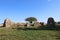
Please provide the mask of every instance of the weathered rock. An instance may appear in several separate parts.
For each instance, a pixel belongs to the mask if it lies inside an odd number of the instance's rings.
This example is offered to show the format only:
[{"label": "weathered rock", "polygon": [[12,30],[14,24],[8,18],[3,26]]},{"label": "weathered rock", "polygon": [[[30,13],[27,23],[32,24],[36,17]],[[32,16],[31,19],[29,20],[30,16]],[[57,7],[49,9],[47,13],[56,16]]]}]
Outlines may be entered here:
[{"label": "weathered rock", "polygon": [[16,23],[17,27],[24,28],[25,27],[25,23]]},{"label": "weathered rock", "polygon": [[38,22],[34,22],[34,27],[36,28],[42,25]]},{"label": "weathered rock", "polygon": [[31,23],[30,25],[28,22],[27,27],[31,27]]},{"label": "weathered rock", "polygon": [[10,18],[9,20],[8,18],[4,20],[3,28],[4,27],[10,27],[11,25],[11,23]]}]

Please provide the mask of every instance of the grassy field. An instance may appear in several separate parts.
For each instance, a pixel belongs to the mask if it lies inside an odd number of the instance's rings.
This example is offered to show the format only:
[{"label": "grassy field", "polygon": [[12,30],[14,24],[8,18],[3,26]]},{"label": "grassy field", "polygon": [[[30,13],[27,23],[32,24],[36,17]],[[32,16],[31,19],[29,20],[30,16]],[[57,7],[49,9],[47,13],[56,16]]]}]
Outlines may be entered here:
[{"label": "grassy field", "polygon": [[60,31],[52,30],[20,30],[14,29],[4,28],[0,28],[0,40],[60,40],[60,33],[59,35]]}]

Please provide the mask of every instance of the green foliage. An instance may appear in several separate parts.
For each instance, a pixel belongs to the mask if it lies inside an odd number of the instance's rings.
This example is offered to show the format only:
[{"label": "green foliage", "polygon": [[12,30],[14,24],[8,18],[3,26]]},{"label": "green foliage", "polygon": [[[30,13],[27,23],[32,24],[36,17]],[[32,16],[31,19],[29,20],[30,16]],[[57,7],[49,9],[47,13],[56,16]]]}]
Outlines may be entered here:
[{"label": "green foliage", "polygon": [[60,22],[57,22],[57,24],[60,24]]},{"label": "green foliage", "polygon": [[44,22],[40,22],[40,23],[43,27],[44,23]]}]

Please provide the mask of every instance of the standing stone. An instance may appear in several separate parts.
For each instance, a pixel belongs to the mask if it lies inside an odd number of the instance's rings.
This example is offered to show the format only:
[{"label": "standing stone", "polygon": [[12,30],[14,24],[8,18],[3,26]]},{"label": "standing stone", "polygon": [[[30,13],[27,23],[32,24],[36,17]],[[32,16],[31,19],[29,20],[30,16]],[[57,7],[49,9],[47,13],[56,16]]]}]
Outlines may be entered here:
[{"label": "standing stone", "polygon": [[30,24],[28,22],[27,27],[30,27]]},{"label": "standing stone", "polygon": [[3,28],[4,27],[10,27],[11,25],[11,23],[10,18],[9,20],[8,18],[4,20]]}]

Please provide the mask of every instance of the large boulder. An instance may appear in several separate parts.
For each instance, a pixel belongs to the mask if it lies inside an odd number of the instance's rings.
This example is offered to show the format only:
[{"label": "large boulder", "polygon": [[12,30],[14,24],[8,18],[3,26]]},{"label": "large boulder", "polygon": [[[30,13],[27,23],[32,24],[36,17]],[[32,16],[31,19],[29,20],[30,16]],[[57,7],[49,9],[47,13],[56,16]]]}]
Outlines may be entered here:
[{"label": "large boulder", "polygon": [[4,20],[3,27],[10,27],[11,26],[11,22],[9,18],[7,18]]}]

